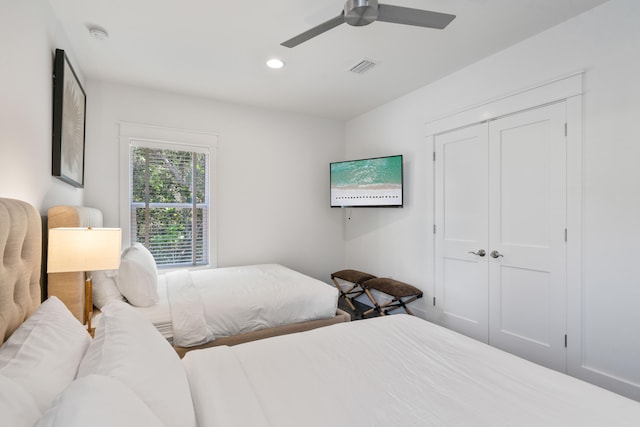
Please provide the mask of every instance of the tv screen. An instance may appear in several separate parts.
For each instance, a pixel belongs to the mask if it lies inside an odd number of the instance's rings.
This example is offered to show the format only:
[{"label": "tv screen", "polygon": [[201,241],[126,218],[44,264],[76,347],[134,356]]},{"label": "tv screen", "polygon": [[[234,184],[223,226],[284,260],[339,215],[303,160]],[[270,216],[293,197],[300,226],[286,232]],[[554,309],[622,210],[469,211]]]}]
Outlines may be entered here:
[{"label": "tv screen", "polygon": [[403,159],[401,155],[330,163],[330,193],[331,207],[403,207]]}]

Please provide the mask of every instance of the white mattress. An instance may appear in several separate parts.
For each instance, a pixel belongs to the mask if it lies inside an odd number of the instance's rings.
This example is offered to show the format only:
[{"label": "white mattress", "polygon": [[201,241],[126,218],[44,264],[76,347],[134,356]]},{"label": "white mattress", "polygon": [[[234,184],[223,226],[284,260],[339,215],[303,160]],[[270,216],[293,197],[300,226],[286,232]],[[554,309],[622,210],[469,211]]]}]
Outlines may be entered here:
[{"label": "white mattress", "polygon": [[236,335],[268,328],[320,319],[326,319],[335,316],[338,299],[338,290],[333,286],[278,264],[262,264],[245,266],[198,270],[167,273],[167,289],[173,322],[173,331],[174,343],[179,346],[192,346],[211,341],[216,338]]},{"label": "white mattress", "polygon": [[167,283],[165,275],[161,274],[158,277],[158,288],[159,300],[157,304],[149,307],[135,307],[145,318],[149,319],[165,338],[172,342],[173,336],[173,332],[171,312],[167,294]]},{"label": "white mattress", "polygon": [[[173,332],[171,312],[167,294],[167,285],[165,275],[158,275],[158,286],[159,300],[157,304],[149,307],[139,307],[131,306],[137,311],[150,321],[155,326],[165,339],[172,343],[173,339]],[[97,328],[100,327],[101,317],[102,313],[96,312],[92,320],[93,326]]]},{"label": "white mattress", "polygon": [[640,426],[640,403],[631,400],[568,376],[532,363],[415,317],[401,314],[341,324],[302,333],[272,338],[231,347],[219,347],[189,352],[183,360],[188,374],[199,426],[303,426],[492,426]]}]

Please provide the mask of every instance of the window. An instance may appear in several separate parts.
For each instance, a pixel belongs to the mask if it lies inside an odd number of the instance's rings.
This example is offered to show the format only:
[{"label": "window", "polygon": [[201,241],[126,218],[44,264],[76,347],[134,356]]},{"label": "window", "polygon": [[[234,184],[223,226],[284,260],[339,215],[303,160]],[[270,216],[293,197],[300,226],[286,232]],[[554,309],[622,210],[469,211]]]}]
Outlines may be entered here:
[{"label": "window", "polygon": [[[211,214],[212,210],[210,186],[212,172],[211,154],[216,145],[208,144],[201,145],[192,143],[188,132],[183,135],[174,135],[180,131],[164,130],[179,141],[162,141],[134,136],[124,136],[122,131],[130,125],[121,125],[121,139],[125,139],[127,156],[127,215],[125,219],[127,232],[130,242],[139,242],[145,245],[153,255],[159,267],[197,266],[210,264]],[[163,129],[151,128],[155,133]]]}]

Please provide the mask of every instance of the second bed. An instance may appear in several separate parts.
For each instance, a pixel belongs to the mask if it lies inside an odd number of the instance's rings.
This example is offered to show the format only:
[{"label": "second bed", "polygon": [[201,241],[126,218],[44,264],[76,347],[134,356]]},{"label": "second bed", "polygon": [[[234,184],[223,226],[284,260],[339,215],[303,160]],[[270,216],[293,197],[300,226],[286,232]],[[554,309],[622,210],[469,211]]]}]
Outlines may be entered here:
[{"label": "second bed", "polygon": [[328,284],[278,264],[263,264],[212,269],[172,272],[158,275],[159,302],[152,307],[137,307],[174,346],[181,356],[189,350],[217,345],[231,345],[263,338],[306,330],[350,320],[350,315],[337,308],[337,291]]},{"label": "second bed", "polygon": [[[194,270],[182,270],[157,274],[157,303],[136,307],[175,347],[180,356],[193,349],[219,345],[232,345],[263,338],[303,331],[342,322],[350,321],[350,315],[337,308],[338,293],[334,286],[278,264],[261,264],[244,266]],[[49,228],[62,227],[102,227],[102,213],[97,209],[85,207],[63,205],[49,208]],[[61,295],[58,287],[52,287],[59,276],[49,274],[49,294],[53,291],[69,306],[68,301],[75,301],[79,304],[84,301],[84,278],[80,275],[63,277],[65,294]],[[104,292],[108,286],[110,298],[124,299],[115,287],[117,273],[112,274],[94,273],[94,303],[105,299],[97,297],[97,292]],[[100,313],[92,321],[99,328]],[[83,313],[82,307],[78,307],[77,313]]]}]

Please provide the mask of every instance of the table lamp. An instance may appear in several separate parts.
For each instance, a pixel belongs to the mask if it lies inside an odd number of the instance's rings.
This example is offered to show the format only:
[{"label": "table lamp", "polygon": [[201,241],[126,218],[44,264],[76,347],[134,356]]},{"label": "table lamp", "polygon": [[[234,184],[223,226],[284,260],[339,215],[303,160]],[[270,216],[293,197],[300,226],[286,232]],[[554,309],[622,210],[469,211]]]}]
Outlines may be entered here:
[{"label": "table lamp", "polygon": [[117,228],[54,228],[49,230],[48,244],[47,273],[85,272],[85,318],[87,322],[87,330],[93,337],[93,330],[91,326],[91,317],[93,309],[92,294],[92,279],[89,272],[93,271],[117,269],[120,263],[121,239],[121,230]]}]

